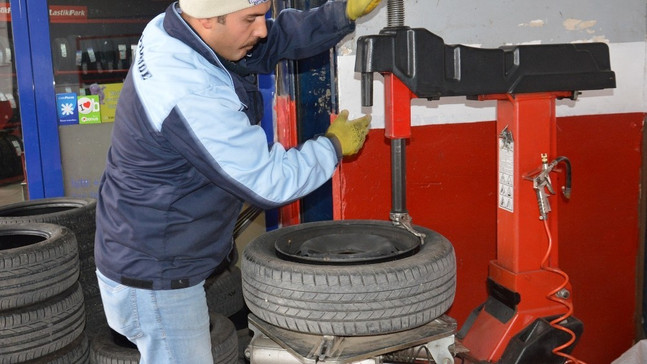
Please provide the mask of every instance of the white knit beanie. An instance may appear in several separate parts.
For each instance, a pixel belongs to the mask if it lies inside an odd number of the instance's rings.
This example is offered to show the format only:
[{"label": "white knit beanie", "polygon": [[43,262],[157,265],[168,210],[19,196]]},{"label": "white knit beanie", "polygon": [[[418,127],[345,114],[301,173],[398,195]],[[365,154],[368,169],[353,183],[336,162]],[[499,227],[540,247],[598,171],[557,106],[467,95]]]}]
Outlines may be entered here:
[{"label": "white knit beanie", "polygon": [[179,0],[179,5],[183,12],[195,18],[209,18],[224,15],[269,1],[270,0]]}]

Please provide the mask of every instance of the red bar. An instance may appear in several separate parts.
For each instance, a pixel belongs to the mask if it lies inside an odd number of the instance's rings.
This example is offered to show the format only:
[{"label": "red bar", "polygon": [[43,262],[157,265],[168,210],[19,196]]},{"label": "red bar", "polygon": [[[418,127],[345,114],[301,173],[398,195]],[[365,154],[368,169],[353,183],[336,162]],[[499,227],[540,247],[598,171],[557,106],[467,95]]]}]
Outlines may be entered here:
[{"label": "red bar", "polygon": [[385,84],[385,134],[387,138],[396,139],[409,138],[411,135],[411,100],[415,95],[409,90],[405,84],[391,73],[384,74]]},{"label": "red bar", "polygon": [[[286,149],[296,146],[298,142],[296,122],[296,103],[287,96],[277,96],[275,109],[276,113],[277,131],[277,139]],[[279,218],[281,226],[286,226],[295,225],[300,223],[300,200],[279,208]]]}]

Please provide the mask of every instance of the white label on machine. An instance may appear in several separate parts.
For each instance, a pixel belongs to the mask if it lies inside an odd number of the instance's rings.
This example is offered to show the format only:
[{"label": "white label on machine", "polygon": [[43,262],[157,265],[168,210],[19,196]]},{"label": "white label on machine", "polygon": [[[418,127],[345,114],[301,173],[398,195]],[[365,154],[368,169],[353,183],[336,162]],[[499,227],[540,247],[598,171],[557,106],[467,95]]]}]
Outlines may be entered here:
[{"label": "white label on machine", "polygon": [[498,202],[499,208],[512,212],[514,212],[514,140],[511,132],[505,127],[499,135],[499,148],[498,185],[499,195]]}]

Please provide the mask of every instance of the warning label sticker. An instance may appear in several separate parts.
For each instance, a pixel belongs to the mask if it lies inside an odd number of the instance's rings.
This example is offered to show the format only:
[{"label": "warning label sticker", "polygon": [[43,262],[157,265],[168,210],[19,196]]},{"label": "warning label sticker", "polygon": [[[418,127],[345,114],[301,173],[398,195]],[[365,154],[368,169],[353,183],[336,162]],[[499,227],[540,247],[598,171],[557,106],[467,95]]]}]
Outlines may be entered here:
[{"label": "warning label sticker", "polygon": [[514,212],[514,142],[512,133],[505,127],[499,136],[499,143],[498,188],[499,192],[498,203],[499,208],[512,212]]}]

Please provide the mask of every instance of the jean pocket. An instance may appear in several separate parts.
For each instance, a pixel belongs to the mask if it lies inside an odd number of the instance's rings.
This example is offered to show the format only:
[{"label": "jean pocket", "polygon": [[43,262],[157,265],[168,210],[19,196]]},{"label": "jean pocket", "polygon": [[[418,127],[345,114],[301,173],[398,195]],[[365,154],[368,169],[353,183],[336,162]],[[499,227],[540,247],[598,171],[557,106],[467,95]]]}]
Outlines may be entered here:
[{"label": "jean pocket", "polygon": [[128,288],[128,287],[124,285],[111,280],[103,275],[102,273],[97,270],[96,273],[98,281],[99,286],[108,293],[116,294]]},{"label": "jean pocket", "polygon": [[134,294],[134,289],[119,283],[113,281],[106,277],[97,270],[98,282],[105,316],[110,327],[121,334],[129,338],[137,336],[139,332],[138,327],[139,327],[136,306],[133,306]]}]

